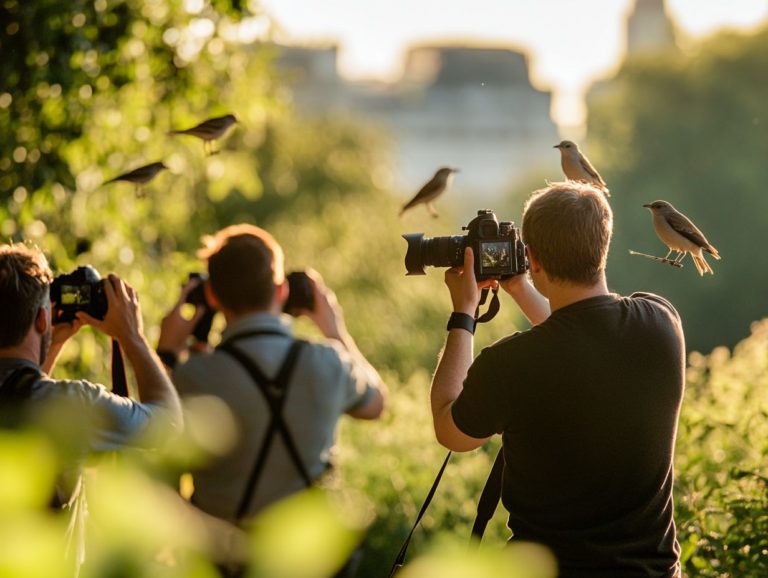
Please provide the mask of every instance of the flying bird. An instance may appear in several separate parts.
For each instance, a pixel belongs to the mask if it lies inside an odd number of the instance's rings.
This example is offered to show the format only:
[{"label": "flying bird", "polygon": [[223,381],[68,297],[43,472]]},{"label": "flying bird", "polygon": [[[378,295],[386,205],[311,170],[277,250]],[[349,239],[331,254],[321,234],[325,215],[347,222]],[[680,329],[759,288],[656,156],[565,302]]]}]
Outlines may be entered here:
[{"label": "flying bird", "polygon": [[156,176],[160,171],[169,168],[162,162],[155,162],[122,174],[107,181],[103,184],[107,184],[118,181],[123,181],[133,183],[136,187],[136,195],[139,197],[143,196],[142,187]]},{"label": "flying bird", "polygon": [[419,204],[424,203],[430,213],[434,218],[439,216],[432,202],[446,190],[450,185],[453,173],[460,171],[456,168],[442,167],[435,174],[418,192],[411,200],[402,207],[400,214],[401,215],[407,210]]},{"label": "flying bird", "polygon": [[219,151],[213,151],[213,142],[225,135],[231,126],[238,122],[237,118],[232,114],[228,114],[223,116],[208,119],[193,127],[182,130],[175,130],[171,131],[170,135],[190,135],[199,138],[203,141],[204,149],[207,156],[214,154]]},{"label": "flying bird", "polygon": [[606,197],[610,197],[610,192],[605,182],[601,176],[581,151],[575,142],[564,140],[553,147],[559,149],[561,154],[561,164],[563,172],[568,180],[585,182],[593,185],[604,193]]},{"label": "flying bird", "polygon": [[684,215],[678,211],[669,202],[658,200],[652,203],[642,205],[651,211],[655,231],[659,238],[670,249],[665,258],[668,259],[673,252],[677,252],[674,263],[680,263],[687,253],[690,253],[698,272],[702,276],[706,273],[713,274],[713,271],[703,256],[702,250],[710,253],[715,259],[720,260],[719,253],[707,240],[700,230]]}]

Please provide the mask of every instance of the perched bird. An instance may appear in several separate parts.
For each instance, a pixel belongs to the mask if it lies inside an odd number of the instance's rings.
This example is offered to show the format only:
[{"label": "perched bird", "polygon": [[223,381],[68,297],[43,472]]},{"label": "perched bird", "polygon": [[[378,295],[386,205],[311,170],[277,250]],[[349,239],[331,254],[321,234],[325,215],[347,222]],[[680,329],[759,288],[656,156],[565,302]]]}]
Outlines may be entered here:
[{"label": "perched bird", "polygon": [[209,156],[217,153],[212,148],[212,142],[222,137],[232,125],[238,122],[237,118],[232,114],[228,114],[223,116],[208,119],[193,127],[182,130],[174,130],[169,134],[176,135],[191,135],[200,138],[203,142],[205,154]]},{"label": "perched bird", "polygon": [[142,191],[142,187],[156,176],[160,171],[169,168],[162,162],[156,162],[143,166],[108,180],[103,184],[108,184],[117,181],[124,181],[132,183],[136,185],[136,195],[140,197],[143,196]]},{"label": "perched bird", "polygon": [[561,155],[561,166],[566,178],[572,181],[579,181],[589,183],[593,185],[604,193],[606,197],[610,197],[610,192],[604,180],[581,151],[575,142],[564,140],[553,148],[559,148]]},{"label": "perched bird", "polygon": [[400,214],[401,215],[407,210],[421,203],[425,204],[430,213],[434,218],[439,216],[432,203],[432,202],[446,190],[450,185],[453,173],[460,171],[456,168],[442,167],[435,174],[418,192],[411,200],[402,207]]},{"label": "perched bird", "polygon": [[711,254],[715,259],[720,260],[719,253],[707,240],[698,228],[684,215],[678,211],[669,202],[658,200],[652,203],[642,205],[651,211],[655,230],[659,238],[670,249],[665,258],[668,260],[673,251],[678,252],[673,263],[680,263],[687,253],[689,252],[700,275],[707,273],[713,274],[713,271],[703,256],[702,250]]}]

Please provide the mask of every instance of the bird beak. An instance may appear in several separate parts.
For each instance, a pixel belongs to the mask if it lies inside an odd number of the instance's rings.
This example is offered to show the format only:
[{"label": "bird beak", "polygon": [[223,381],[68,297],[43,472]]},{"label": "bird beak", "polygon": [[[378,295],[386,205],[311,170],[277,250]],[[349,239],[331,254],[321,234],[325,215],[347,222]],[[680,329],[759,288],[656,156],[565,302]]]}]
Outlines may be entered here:
[{"label": "bird beak", "polygon": [[460,169],[458,168],[451,168],[452,172],[456,173],[460,172]]},{"label": "bird beak", "polygon": [[559,143],[558,145],[554,145],[553,148],[560,148],[561,146]]},{"label": "bird beak", "polygon": [[642,206],[645,208],[651,208],[651,205],[649,204],[643,204]]}]

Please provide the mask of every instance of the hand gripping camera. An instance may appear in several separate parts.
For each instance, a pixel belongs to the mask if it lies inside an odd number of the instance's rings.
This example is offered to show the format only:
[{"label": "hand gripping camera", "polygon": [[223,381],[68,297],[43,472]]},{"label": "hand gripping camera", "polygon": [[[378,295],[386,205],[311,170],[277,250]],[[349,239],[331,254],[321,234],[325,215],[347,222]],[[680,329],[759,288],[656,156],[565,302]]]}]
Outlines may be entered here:
[{"label": "hand gripping camera", "polygon": [[423,233],[406,234],[402,235],[408,245],[405,260],[407,275],[425,275],[425,266],[444,267],[459,266],[463,264],[465,247],[472,247],[474,255],[474,268],[476,279],[480,281],[491,279],[503,279],[525,272],[528,267],[524,244],[521,239],[520,229],[515,227],[513,222],[499,222],[493,210],[483,209],[462,229],[468,231],[466,235],[426,238]]},{"label": "hand gripping camera", "polygon": [[84,311],[94,318],[103,319],[107,312],[108,306],[106,294],[104,290],[104,283],[97,270],[89,265],[76,268],[72,273],[60,275],[53,280],[50,287],[50,301],[56,303],[56,310],[53,323],[72,322],[75,318],[75,314],[79,311]]}]

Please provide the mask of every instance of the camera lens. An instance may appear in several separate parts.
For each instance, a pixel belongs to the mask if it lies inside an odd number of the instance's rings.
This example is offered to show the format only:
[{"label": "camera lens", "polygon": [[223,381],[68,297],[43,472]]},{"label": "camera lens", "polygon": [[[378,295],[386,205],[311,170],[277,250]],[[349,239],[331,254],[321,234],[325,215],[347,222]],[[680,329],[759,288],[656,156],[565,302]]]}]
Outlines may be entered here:
[{"label": "camera lens", "polygon": [[460,265],[463,261],[463,250],[466,237],[460,236],[425,238],[423,232],[414,234],[404,234],[403,237],[408,244],[405,260],[407,275],[425,275],[424,267],[428,266],[439,267],[449,267]]}]

